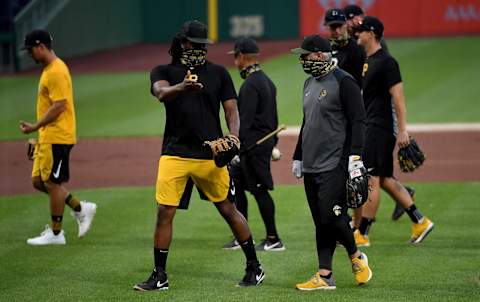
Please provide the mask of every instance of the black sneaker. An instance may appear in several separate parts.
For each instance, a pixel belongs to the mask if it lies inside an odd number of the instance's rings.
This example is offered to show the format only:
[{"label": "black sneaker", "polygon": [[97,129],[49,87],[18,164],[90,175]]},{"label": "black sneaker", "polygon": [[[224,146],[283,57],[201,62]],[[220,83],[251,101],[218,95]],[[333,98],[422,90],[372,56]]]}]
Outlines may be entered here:
[{"label": "black sneaker", "polygon": [[283,251],[286,249],[281,240],[277,238],[278,239],[271,239],[268,238],[264,239],[254,248],[258,251]]},{"label": "black sneaker", "polygon": [[241,248],[238,242],[234,237],[232,240],[223,245],[223,249],[230,250],[234,250],[239,249]]},{"label": "black sneaker", "polygon": [[[394,210],[392,214],[392,220],[396,221],[397,220],[405,213],[405,211],[402,206],[401,206],[397,203],[396,202]],[[415,198],[414,197],[415,195],[415,189],[411,187],[407,186],[405,186],[405,188],[414,202]]]},{"label": "black sneaker", "polygon": [[258,285],[264,280],[265,276],[263,269],[258,261],[254,261],[250,262],[247,262],[246,273],[242,280],[242,281],[239,282],[237,286],[239,287],[254,286]]},{"label": "black sneaker", "polygon": [[163,290],[168,290],[169,287],[167,275],[163,270],[159,270],[158,272],[154,269],[149,278],[145,281],[141,283],[137,284],[132,288],[135,290],[142,291]]}]

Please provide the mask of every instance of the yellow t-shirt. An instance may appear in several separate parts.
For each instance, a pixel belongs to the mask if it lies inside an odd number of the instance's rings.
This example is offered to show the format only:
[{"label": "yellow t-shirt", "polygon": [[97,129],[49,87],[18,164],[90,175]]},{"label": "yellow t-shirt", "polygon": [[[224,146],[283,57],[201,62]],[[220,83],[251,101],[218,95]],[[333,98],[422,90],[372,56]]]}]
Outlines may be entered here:
[{"label": "yellow t-shirt", "polygon": [[59,115],[55,121],[39,129],[39,143],[60,144],[76,144],[76,123],[73,96],[72,82],[69,70],[65,63],[61,59],[57,58],[44,68],[40,78],[37,100],[37,120],[41,119],[52,105],[56,101],[66,100],[66,109]]}]

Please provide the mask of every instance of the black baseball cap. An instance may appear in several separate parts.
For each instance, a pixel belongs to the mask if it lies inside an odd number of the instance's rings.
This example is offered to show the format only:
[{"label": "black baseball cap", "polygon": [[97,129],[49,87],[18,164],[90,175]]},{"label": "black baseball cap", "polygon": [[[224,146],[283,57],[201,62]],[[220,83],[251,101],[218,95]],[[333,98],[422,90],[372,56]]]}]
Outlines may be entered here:
[{"label": "black baseball cap", "polygon": [[233,50],[228,52],[228,54],[239,54],[237,53],[246,54],[258,54],[259,52],[259,48],[256,42],[253,38],[243,37],[236,39]]},{"label": "black baseball cap", "polygon": [[341,9],[333,8],[335,9],[330,9],[326,11],[324,19],[324,24],[327,26],[334,24],[345,24],[347,19],[346,18],[344,11]]},{"label": "black baseball cap", "polygon": [[331,52],[331,48],[330,44],[328,40],[318,35],[310,35],[305,37],[301,45],[301,47],[293,49],[291,49],[291,52],[295,54],[307,54],[315,52]]},{"label": "black baseball cap", "polygon": [[184,34],[186,39],[194,43],[205,44],[213,44],[213,43],[209,38],[208,40],[208,35],[207,26],[201,22],[197,20],[190,20],[192,21],[188,21],[183,24],[181,29],[181,33]]},{"label": "black baseball cap", "polygon": [[384,26],[382,22],[377,18],[372,16],[366,16],[359,24],[356,28],[356,30],[360,32],[365,31],[369,31],[373,32],[376,36],[381,37],[383,36]]},{"label": "black baseball cap", "polygon": [[353,18],[356,16],[360,16],[364,15],[364,12],[361,7],[360,7],[356,5],[349,5],[344,8],[344,12],[348,20]]},{"label": "black baseball cap", "polygon": [[51,45],[53,39],[49,32],[46,31],[46,30],[38,29],[30,32],[25,36],[24,45],[21,50],[27,50],[39,45],[40,44]]}]

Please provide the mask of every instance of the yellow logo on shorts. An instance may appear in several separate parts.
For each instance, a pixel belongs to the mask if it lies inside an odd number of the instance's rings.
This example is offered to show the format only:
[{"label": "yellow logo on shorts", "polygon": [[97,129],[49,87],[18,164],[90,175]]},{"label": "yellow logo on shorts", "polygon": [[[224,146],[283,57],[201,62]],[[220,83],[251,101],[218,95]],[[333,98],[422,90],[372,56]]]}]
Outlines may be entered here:
[{"label": "yellow logo on shorts", "polygon": [[365,77],[366,72],[367,74],[368,68],[368,63],[364,63],[362,73],[362,77]]},{"label": "yellow logo on shorts", "polygon": [[321,98],[322,97],[325,97],[327,94],[327,90],[326,89],[322,89],[320,93]]}]

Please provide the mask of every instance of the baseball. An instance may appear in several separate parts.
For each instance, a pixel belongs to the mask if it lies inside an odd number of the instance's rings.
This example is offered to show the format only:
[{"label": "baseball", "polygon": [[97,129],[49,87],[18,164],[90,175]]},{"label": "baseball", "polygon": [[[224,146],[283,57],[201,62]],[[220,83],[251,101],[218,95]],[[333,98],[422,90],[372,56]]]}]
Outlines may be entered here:
[{"label": "baseball", "polygon": [[282,154],[278,148],[274,147],[272,151],[272,153],[271,157],[273,161],[277,161],[281,159]]}]

